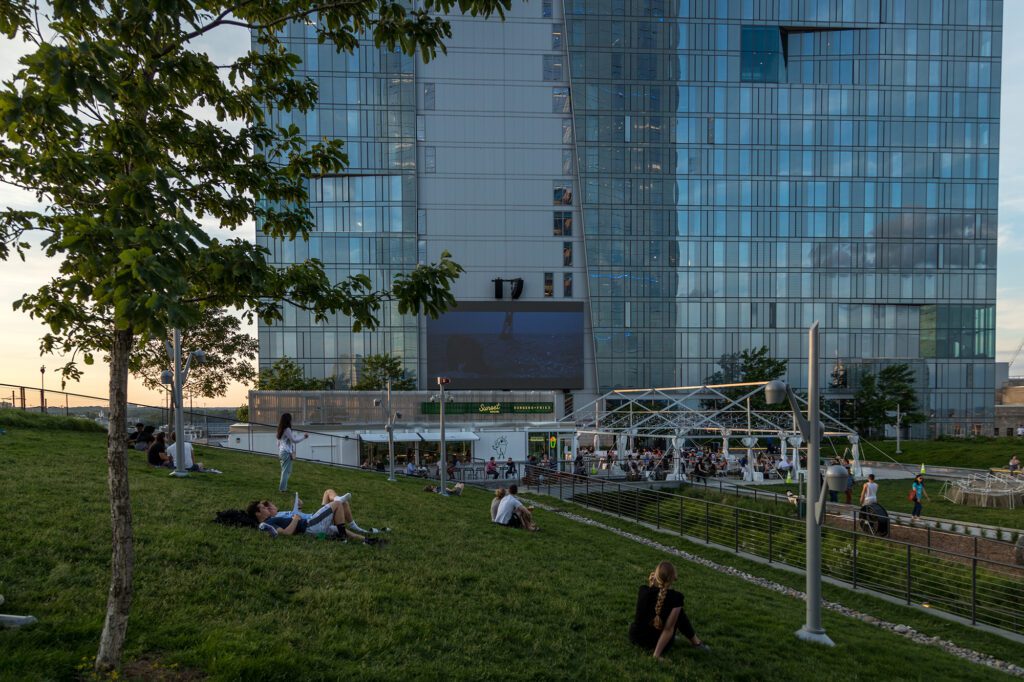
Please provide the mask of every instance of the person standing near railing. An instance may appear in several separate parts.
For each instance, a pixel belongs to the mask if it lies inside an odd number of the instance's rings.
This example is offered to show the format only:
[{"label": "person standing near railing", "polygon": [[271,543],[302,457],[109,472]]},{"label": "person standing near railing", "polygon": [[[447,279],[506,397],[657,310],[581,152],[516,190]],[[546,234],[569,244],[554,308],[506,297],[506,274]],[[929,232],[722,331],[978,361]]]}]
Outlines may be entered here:
[{"label": "person standing near railing", "polygon": [[297,438],[291,428],[292,420],[292,415],[286,412],[282,414],[276,432],[278,443],[280,464],[281,469],[279,489],[282,493],[287,491],[287,486],[295,458],[297,443],[309,438],[309,434],[303,434],[303,438]]}]

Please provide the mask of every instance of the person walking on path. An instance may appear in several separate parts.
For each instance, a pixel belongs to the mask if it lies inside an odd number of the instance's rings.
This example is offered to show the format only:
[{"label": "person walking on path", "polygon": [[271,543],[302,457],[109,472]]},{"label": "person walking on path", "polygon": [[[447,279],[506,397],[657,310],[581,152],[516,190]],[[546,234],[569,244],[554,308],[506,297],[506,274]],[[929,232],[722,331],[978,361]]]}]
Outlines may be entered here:
[{"label": "person walking on path", "polygon": [[922,512],[922,498],[931,500],[924,487],[924,480],[923,475],[919,474],[915,478],[912,487],[912,499],[914,503],[912,514],[912,520],[919,520]]},{"label": "person walking on path", "polygon": [[295,458],[296,446],[298,442],[309,438],[309,434],[304,434],[302,438],[297,438],[291,428],[292,420],[292,415],[286,412],[281,415],[276,434],[278,442],[280,464],[281,468],[279,491],[286,492],[289,479]]}]

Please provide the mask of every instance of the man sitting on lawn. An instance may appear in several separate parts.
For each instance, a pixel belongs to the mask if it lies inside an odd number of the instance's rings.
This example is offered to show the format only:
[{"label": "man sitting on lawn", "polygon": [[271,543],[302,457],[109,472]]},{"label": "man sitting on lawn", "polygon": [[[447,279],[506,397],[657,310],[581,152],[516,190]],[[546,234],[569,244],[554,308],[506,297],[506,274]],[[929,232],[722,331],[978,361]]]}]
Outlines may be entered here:
[{"label": "man sitting on lawn", "polygon": [[508,487],[508,492],[499,502],[494,522],[498,524],[514,528],[524,528],[530,531],[537,531],[538,527],[534,524],[530,510],[517,499],[518,487],[514,483]]}]

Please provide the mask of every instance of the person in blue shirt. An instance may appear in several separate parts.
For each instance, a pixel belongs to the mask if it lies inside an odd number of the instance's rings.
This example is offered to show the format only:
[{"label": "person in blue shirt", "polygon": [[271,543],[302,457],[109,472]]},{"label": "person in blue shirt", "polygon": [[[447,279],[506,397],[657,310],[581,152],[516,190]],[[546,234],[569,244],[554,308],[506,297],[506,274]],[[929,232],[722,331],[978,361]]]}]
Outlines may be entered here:
[{"label": "person in blue shirt", "polygon": [[923,475],[919,474],[915,478],[912,488],[914,493],[914,505],[912,513],[912,520],[919,520],[922,512],[922,499],[930,499],[924,487],[924,482]]}]

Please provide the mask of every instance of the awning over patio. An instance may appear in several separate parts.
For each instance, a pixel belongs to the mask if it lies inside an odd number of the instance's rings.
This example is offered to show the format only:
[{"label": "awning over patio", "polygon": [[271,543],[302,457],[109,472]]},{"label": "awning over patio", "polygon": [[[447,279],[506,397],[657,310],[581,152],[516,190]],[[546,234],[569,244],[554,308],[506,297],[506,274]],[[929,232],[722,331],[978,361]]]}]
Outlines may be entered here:
[{"label": "awning over patio", "polygon": [[[479,436],[474,433],[466,431],[446,431],[445,436],[446,442],[475,441],[479,440]],[[421,432],[419,435],[424,441],[433,442],[440,442],[440,432]]]},{"label": "awning over patio", "polygon": [[[358,436],[363,442],[381,443],[385,443],[389,440],[386,432],[374,432],[372,433],[366,433],[358,434]],[[394,442],[417,442],[421,440],[420,435],[415,432],[394,432]]]}]

